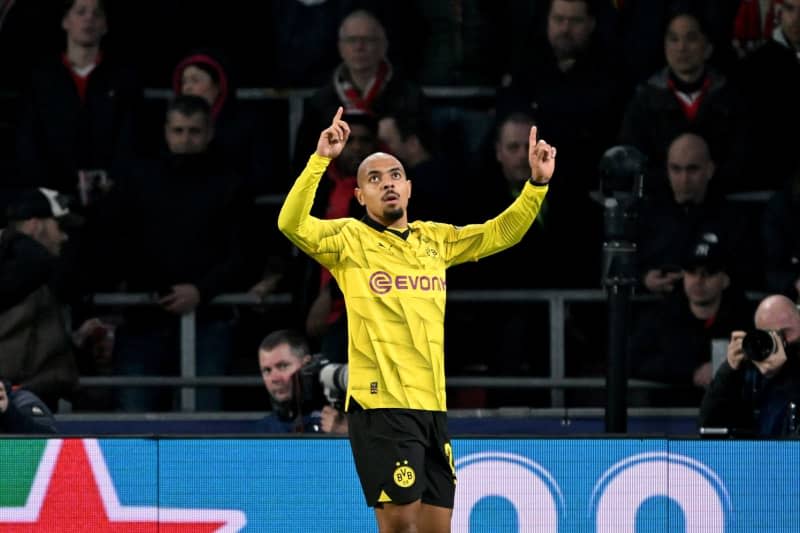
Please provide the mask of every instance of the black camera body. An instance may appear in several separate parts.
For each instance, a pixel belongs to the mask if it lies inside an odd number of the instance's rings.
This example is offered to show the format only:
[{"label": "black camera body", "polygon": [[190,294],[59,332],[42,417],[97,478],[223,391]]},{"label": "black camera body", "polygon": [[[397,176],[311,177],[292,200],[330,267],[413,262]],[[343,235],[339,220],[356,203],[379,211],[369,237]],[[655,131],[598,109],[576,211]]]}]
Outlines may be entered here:
[{"label": "black camera body", "polygon": [[746,358],[752,361],[760,362],[777,352],[779,346],[778,341],[782,344],[783,348],[786,349],[786,341],[784,336],[780,331],[768,330],[754,329],[747,332],[742,342],[742,348]]},{"label": "black camera body", "polygon": [[334,363],[318,353],[312,357],[311,361],[306,364],[298,371],[300,396],[304,407],[310,410],[319,408],[326,403],[331,405],[338,410],[343,410],[347,387],[348,373],[348,365],[340,363]]}]

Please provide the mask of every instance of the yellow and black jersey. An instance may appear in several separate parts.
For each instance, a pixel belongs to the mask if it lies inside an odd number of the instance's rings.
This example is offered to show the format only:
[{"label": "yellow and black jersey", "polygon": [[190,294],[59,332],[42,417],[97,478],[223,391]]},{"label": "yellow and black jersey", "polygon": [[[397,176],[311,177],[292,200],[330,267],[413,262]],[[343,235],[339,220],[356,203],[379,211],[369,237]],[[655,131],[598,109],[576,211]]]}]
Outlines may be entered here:
[{"label": "yellow and black jersey", "polygon": [[352,397],[365,409],[398,408],[446,411],[444,364],[444,318],[447,284],[444,270],[449,266],[482,258],[512,246],[522,238],[534,220],[547,190],[546,186],[525,185],[519,197],[500,215],[484,223],[459,227],[440,223],[415,221],[410,223],[407,234],[401,236],[366,217],[363,221],[352,218],[324,220],[311,216],[310,212],[317,186],[330,160],[314,154],[289,192],[278,218],[279,228],[293,243],[329,270],[336,280],[345,298],[348,327],[349,378],[347,404]]}]

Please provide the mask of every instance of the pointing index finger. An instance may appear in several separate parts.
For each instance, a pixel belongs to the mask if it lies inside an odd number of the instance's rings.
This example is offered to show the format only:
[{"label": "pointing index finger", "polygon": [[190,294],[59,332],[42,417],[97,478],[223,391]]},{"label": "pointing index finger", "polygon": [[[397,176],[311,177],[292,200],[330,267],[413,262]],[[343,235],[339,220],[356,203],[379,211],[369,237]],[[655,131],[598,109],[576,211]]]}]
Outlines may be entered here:
[{"label": "pointing index finger", "polygon": [[343,112],[343,107],[339,106],[337,110],[336,114],[332,122],[332,125],[336,125],[341,119]]},{"label": "pointing index finger", "polygon": [[529,140],[529,145],[532,147],[536,145],[537,141],[537,126],[533,125],[531,128]]}]

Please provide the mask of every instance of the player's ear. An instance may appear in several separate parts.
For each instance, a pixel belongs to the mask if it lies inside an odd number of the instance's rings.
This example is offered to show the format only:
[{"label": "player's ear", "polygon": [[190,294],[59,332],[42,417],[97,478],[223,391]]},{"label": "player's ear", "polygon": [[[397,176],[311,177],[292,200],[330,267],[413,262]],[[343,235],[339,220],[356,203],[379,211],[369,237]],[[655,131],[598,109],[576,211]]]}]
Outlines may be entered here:
[{"label": "player's ear", "polygon": [[354,196],[358,202],[361,206],[364,206],[365,204],[363,197],[363,193],[359,187],[354,188]]},{"label": "player's ear", "polygon": [[412,180],[407,178],[408,194],[408,198],[411,198],[412,194]]}]

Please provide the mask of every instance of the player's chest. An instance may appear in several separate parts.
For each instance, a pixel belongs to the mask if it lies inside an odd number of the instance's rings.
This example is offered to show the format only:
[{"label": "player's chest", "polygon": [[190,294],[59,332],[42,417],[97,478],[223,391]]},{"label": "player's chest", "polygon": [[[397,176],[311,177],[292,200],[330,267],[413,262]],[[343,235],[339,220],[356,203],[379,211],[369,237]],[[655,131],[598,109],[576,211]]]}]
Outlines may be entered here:
[{"label": "player's chest", "polygon": [[445,266],[443,255],[437,242],[423,236],[412,235],[406,240],[388,235],[368,242],[363,248],[363,260],[366,266],[379,266],[390,270],[396,268],[429,271],[435,271],[444,270]]}]

